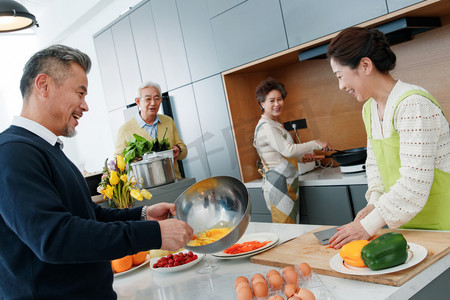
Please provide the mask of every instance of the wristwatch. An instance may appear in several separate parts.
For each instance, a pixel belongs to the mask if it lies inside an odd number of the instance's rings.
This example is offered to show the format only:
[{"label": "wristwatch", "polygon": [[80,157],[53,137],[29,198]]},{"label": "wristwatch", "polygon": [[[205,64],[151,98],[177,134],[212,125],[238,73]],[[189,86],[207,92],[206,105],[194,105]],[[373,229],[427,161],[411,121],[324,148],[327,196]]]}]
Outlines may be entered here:
[{"label": "wristwatch", "polygon": [[146,220],[146,216],[147,208],[148,206],[146,205],[142,207],[141,214],[141,220],[144,220],[142,221]]}]

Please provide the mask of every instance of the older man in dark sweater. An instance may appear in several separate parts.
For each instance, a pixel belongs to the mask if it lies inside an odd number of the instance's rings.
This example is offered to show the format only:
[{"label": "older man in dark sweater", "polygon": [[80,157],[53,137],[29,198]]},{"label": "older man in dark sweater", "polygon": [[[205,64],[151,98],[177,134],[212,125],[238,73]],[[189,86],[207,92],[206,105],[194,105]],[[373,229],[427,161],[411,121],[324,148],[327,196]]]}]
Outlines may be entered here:
[{"label": "older man in dark sweater", "polygon": [[112,288],[113,277],[110,260],[146,250],[159,248],[173,250],[183,247],[192,237],[193,231],[187,224],[175,219],[166,219],[168,213],[175,214],[174,204],[164,203],[151,206],[119,210],[102,208],[92,202],[88,188],[84,178],[76,167],[64,154],[59,136],[73,136],[79,120],[88,109],[85,99],[87,92],[87,76],[91,63],[89,57],[80,51],[65,46],[55,45],[36,53],[26,64],[21,82],[21,90],[24,102],[20,117],[15,117],[11,126],[0,135],[0,299],[115,299],[116,295]]}]

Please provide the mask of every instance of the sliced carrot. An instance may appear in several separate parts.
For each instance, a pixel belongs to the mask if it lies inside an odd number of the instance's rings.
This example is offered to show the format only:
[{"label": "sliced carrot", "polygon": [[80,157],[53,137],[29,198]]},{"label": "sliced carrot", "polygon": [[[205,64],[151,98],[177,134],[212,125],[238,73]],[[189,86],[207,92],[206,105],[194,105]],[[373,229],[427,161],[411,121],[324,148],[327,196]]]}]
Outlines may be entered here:
[{"label": "sliced carrot", "polygon": [[243,253],[255,250],[260,248],[266,245],[272,241],[258,242],[260,241],[249,241],[239,244],[235,244],[232,246],[223,251],[224,253],[231,254],[236,254]]}]

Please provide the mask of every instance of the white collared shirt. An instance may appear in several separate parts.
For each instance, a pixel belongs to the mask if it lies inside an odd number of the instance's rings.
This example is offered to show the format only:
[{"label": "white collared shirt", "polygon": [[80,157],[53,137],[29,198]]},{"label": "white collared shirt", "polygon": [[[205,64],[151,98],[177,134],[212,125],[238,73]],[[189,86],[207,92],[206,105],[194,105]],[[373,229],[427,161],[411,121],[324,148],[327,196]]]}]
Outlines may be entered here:
[{"label": "white collared shirt", "polygon": [[19,127],[21,127],[37,135],[45,140],[54,147],[58,142],[60,144],[60,148],[62,151],[63,147],[63,142],[53,133],[45,127],[38,123],[29,119],[19,116],[14,116],[12,123],[12,125]]}]

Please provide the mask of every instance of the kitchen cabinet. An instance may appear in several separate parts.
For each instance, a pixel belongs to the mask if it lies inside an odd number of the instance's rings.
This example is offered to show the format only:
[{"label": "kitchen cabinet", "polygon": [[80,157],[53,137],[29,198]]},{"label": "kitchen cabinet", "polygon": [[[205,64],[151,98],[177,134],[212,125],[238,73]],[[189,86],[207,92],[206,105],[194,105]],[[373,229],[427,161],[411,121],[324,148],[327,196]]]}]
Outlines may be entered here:
[{"label": "kitchen cabinet", "polygon": [[411,5],[421,2],[425,1],[423,0],[387,0],[386,2],[388,7],[388,11],[391,12],[398,10]]},{"label": "kitchen cabinet", "polygon": [[162,62],[164,69],[168,91],[182,86],[191,83],[191,79],[189,69],[183,38],[176,6],[175,0],[154,0],[150,2],[153,13],[154,21],[160,49]]},{"label": "kitchen cabinet", "polygon": [[192,177],[199,181],[211,176],[207,158],[206,150],[204,145],[200,122],[196,108],[197,107],[194,95],[192,84],[176,89],[170,92],[171,103],[174,120],[181,137],[188,149],[188,156],[182,161],[185,174],[186,177]]},{"label": "kitchen cabinet", "polygon": [[368,185],[349,185],[349,190],[353,207],[354,216],[362,209],[367,205],[367,201],[365,197],[366,192],[368,188]]},{"label": "kitchen cabinet", "polygon": [[126,105],[130,104],[135,102],[136,90],[142,81],[136,54],[129,16],[126,16],[111,27],[120,74],[125,102]]},{"label": "kitchen cabinet", "polygon": [[272,219],[271,214],[266,205],[266,203],[263,194],[262,188],[248,188],[249,197],[251,202],[251,221],[254,222],[272,222]]},{"label": "kitchen cabinet", "polygon": [[106,104],[108,111],[111,111],[119,108],[125,106],[125,102],[119,68],[117,60],[111,28],[109,28],[94,37],[94,43],[98,60],[104,95],[105,96]]},{"label": "kitchen cabinet", "polygon": [[227,0],[223,1],[211,0],[206,0],[209,15],[210,19],[240,4],[241,3],[247,1],[245,0]]},{"label": "kitchen cabinet", "polygon": [[383,15],[388,13],[385,0],[346,0],[342,1],[326,0],[318,0],[314,1],[304,0],[280,0],[286,31],[289,48],[296,46],[343,29]]},{"label": "kitchen cabinet", "polygon": [[211,23],[219,64],[221,70],[226,70],[278,52],[287,49],[287,43],[283,20],[278,0],[267,0],[262,2],[258,0],[248,0],[211,19]]},{"label": "kitchen cabinet", "polygon": [[[205,0],[177,0],[177,5],[187,58],[191,77],[194,82],[220,72],[213,36],[208,13],[208,7]],[[227,3],[222,1],[214,1],[214,3]]]},{"label": "kitchen cabinet", "polygon": [[[153,13],[151,9],[150,2],[147,2],[131,13],[130,18],[131,27],[134,40],[135,50],[138,60],[141,77],[143,82],[152,81],[159,84],[162,92],[167,91],[167,87],[164,70],[161,58],[161,54],[160,50],[154,22]],[[137,90],[138,84],[135,87],[135,93]]]},{"label": "kitchen cabinet", "polygon": [[233,135],[222,82],[220,74],[200,81],[193,83],[193,87],[198,117],[200,124],[203,142],[205,148],[207,161],[211,176],[217,176],[221,175],[234,177],[240,180],[241,179]]},{"label": "kitchen cabinet", "polygon": [[322,186],[318,187],[312,186],[310,187],[300,187],[300,224],[307,224],[342,225],[347,224],[353,220],[353,213],[347,186]]}]

